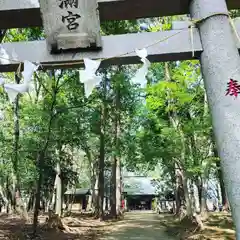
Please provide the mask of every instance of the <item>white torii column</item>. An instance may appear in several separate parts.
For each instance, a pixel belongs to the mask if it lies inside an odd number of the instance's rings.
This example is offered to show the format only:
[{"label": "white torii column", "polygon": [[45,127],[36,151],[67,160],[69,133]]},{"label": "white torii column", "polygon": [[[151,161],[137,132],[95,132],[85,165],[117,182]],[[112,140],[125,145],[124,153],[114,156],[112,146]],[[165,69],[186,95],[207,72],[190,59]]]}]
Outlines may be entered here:
[{"label": "white torii column", "polygon": [[240,240],[240,95],[236,100],[234,96],[225,96],[228,82],[230,78],[240,81],[240,59],[233,30],[232,30],[229,19],[227,6],[225,0],[192,0],[190,4],[190,11],[192,19],[204,19],[198,26],[203,48],[203,52],[200,58],[206,91],[207,93],[217,145],[218,150],[221,160],[221,165],[223,170],[226,189],[228,195],[234,221],[236,228],[236,235],[238,240]]}]

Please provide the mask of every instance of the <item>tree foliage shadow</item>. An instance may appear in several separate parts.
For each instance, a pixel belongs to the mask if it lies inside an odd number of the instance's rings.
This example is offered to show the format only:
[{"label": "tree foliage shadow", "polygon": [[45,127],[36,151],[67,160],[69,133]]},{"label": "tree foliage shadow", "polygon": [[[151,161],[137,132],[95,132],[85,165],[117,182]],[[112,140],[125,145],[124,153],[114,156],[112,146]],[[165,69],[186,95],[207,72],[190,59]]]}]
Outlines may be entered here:
[{"label": "tree foliage shadow", "polygon": [[30,225],[25,225],[22,229],[13,233],[8,233],[10,234],[3,236],[6,238],[0,238],[1,240],[5,239],[14,240],[25,240],[29,239],[34,240],[48,240],[52,239],[61,240],[94,240],[99,238],[103,234],[101,230],[93,229],[88,230],[83,232],[84,233],[72,232],[68,232],[62,231],[55,229],[44,229],[40,226],[37,231],[35,236],[32,235],[32,226]]},{"label": "tree foliage shadow", "polygon": [[218,215],[219,216],[214,215],[210,215],[208,219],[204,222],[205,228],[204,230],[200,231],[197,227],[197,225],[190,221],[186,219],[183,221],[177,221],[175,217],[173,216],[164,216],[165,219],[162,222],[164,225],[166,229],[166,233],[170,235],[171,236],[177,236],[179,240],[180,239],[184,239],[185,240],[189,239],[202,240],[207,239],[230,240],[234,240],[236,239],[234,235],[233,228],[233,224],[231,218],[232,217],[227,216],[229,217]]},{"label": "tree foliage shadow", "polygon": [[[38,225],[37,231],[35,236],[32,235],[33,229],[31,223],[27,223],[23,220],[19,218],[13,218],[8,215],[0,215],[0,240],[41,240],[47,240],[51,239],[62,240],[76,240],[80,239],[83,240],[98,239],[103,233],[102,229],[98,225],[94,226],[92,225],[87,226],[85,222],[84,226],[80,226],[68,227],[71,229],[71,233],[65,230],[63,231],[54,228],[52,229],[47,228],[45,224],[42,223]],[[79,215],[80,220],[82,220]],[[85,220],[87,223],[87,218]]]}]

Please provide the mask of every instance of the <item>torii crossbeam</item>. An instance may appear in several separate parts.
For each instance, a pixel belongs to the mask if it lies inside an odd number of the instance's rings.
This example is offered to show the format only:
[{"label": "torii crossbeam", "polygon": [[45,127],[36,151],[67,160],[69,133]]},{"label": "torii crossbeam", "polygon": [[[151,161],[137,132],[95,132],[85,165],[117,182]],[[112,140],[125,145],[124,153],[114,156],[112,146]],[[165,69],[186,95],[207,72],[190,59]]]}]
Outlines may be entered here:
[{"label": "torii crossbeam", "polygon": [[[40,63],[44,69],[61,68],[78,68],[83,66],[82,58],[101,59],[107,59],[103,61],[101,66],[125,64],[133,64],[140,63],[139,59],[136,55],[135,48],[140,48],[147,47],[149,56],[148,57],[151,62],[189,60],[198,59],[203,50],[198,29],[194,28],[193,31],[193,43],[192,45],[190,29],[186,28],[187,29],[182,29],[159,32],[116,35],[102,37],[103,47],[101,51],[88,51],[72,53],[67,53],[56,55],[50,54],[45,40],[40,41],[22,42],[8,43],[0,44],[0,72],[7,72],[16,71],[21,61],[28,60],[35,63]],[[240,19],[235,22],[236,29],[240,37]],[[235,35],[234,37],[238,48],[240,51],[240,43]],[[182,25],[187,25],[187,22],[182,22]]]},{"label": "torii crossbeam", "polygon": [[[127,20],[139,18],[143,18],[165,16],[178,15],[185,14],[189,14],[189,4],[190,0],[98,0],[101,21],[110,20]],[[29,27],[42,26],[42,20],[40,15],[40,11],[39,4],[38,0],[1,0],[0,5],[0,29],[19,28]],[[240,0],[227,0],[228,9],[236,9],[240,8]]]},{"label": "torii crossbeam", "polygon": [[[151,33],[129,34],[108,36],[102,37],[102,43],[103,47],[101,51],[87,51],[74,53],[52,54],[48,51],[46,41],[19,42],[13,43],[5,43],[0,45],[0,71],[2,72],[15,71],[18,67],[20,62],[22,62],[27,59],[32,62],[39,62],[45,69],[52,68],[76,68],[83,65],[82,58],[99,59],[107,59],[101,63],[107,65],[129,64],[140,63],[139,58],[136,56],[135,47],[140,49],[148,46],[148,57],[151,62],[184,60],[193,59],[192,54],[193,48],[195,52],[195,57],[199,56],[202,50],[199,34],[197,29],[194,29],[194,43],[192,46],[189,29],[184,30],[174,30],[161,32]],[[168,40],[160,42],[161,39],[165,39],[169,38]],[[239,30],[240,28],[240,21],[239,23]]]}]

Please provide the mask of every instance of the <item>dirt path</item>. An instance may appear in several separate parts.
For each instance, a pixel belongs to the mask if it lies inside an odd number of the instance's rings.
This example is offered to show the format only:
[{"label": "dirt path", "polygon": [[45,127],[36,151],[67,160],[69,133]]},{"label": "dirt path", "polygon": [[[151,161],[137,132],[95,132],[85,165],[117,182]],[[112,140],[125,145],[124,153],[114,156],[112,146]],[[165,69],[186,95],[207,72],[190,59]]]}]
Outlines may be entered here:
[{"label": "dirt path", "polygon": [[138,211],[133,211],[135,212],[130,212],[125,214],[124,220],[123,222],[116,224],[116,225],[112,230],[111,228],[111,232],[102,237],[101,240],[174,240],[174,238],[170,237],[166,232],[165,228],[161,223],[160,219],[156,213],[143,211],[142,212]]}]

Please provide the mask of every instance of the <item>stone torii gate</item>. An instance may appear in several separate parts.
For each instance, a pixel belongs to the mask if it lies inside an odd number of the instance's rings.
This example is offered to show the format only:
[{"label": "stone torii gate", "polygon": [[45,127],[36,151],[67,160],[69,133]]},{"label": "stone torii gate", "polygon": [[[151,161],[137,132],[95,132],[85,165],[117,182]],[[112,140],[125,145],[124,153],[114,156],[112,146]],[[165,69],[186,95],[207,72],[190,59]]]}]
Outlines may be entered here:
[{"label": "stone torii gate", "polygon": [[[102,62],[102,66],[112,64],[124,64],[139,63],[138,58],[133,49],[148,46],[148,58],[151,62],[164,61],[189,60],[193,59],[192,53],[193,49],[195,58],[200,60],[206,89],[211,112],[215,136],[220,157],[228,196],[236,229],[237,240],[240,240],[240,100],[225,96],[227,82],[231,77],[240,81],[240,59],[239,55],[240,43],[231,27],[228,9],[240,9],[240,0],[234,0],[145,0],[98,0],[100,21],[109,20],[124,20],[140,18],[165,16],[185,14],[190,14],[192,19],[200,20],[191,35],[189,28],[152,33],[144,33],[106,36],[100,37],[98,31],[99,25],[97,12],[95,7],[94,16],[90,21],[95,30],[86,29],[79,21],[80,30],[76,30],[72,25],[69,33],[64,29],[56,29],[59,19],[64,23],[66,16],[53,18],[49,13],[43,14],[44,25],[47,35],[47,41],[41,41],[10,43],[0,44],[0,72],[16,71],[19,63],[28,60],[32,62],[39,62],[46,68],[78,67],[82,65],[82,59],[87,57],[93,59],[103,58],[108,60]],[[42,19],[38,0],[1,0],[0,5],[0,29],[19,28],[27,27],[42,26]],[[67,13],[69,18],[73,24],[73,14],[81,20],[81,9],[88,9],[86,0],[76,0],[80,5],[76,8],[80,11]],[[52,8],[51,12],[61,0],[49,0],[53,5],[46,5],[47,0],[40,0],[42,10]],[[52,50],[60,49],[78,49],[74,53],[68,52],[51,54]],[[235,21],[236,31],[240,34],[240,21]],[[91,47],[86,51],[79,51],[78,47]],[[60,14],[62,8],[55,11]],[[87,0],[91,3],[97,0]],[[163,38],[167,41],[158,41]],[[57,34],[52,35],[55,30]],[[94,9],[93,5],[89,8]]]}]

